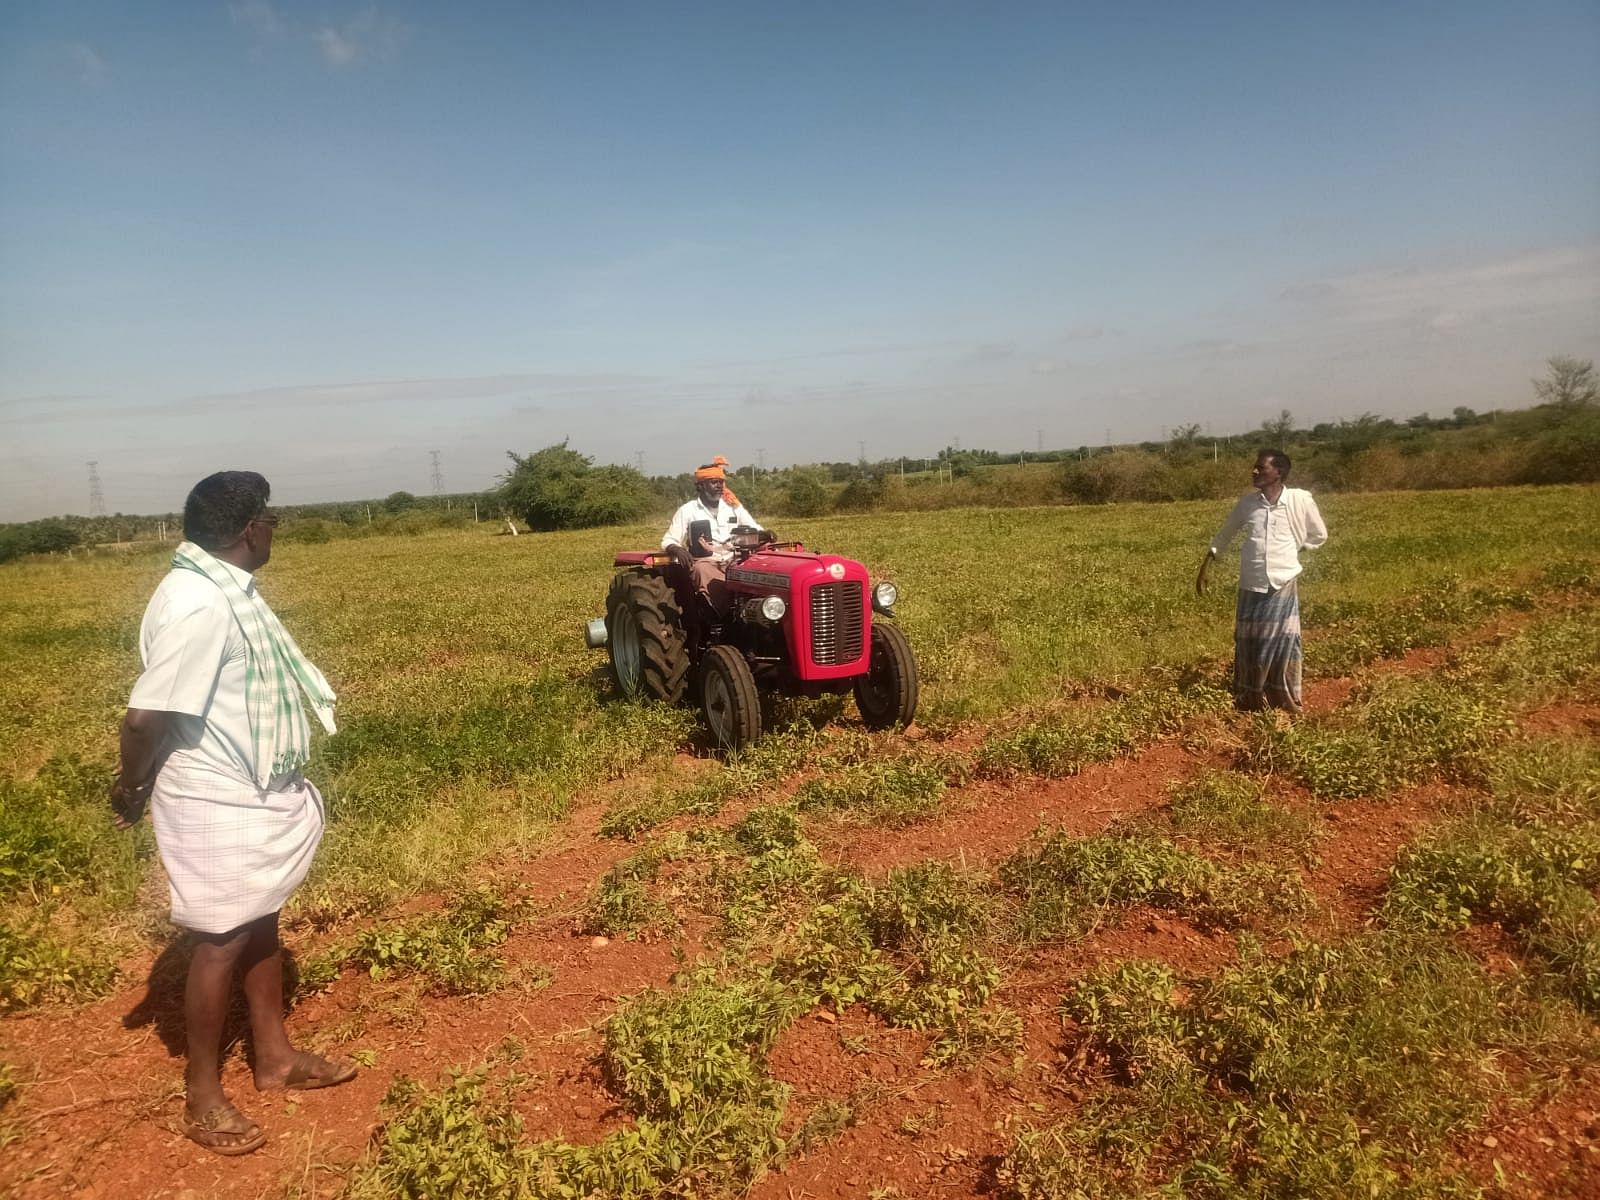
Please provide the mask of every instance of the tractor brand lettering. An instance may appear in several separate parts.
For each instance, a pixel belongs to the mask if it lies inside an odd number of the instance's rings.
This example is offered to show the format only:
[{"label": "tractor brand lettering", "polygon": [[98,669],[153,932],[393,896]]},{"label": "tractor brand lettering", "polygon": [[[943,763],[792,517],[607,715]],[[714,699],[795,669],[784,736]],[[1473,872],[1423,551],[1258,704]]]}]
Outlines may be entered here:
[{"label": "tractor brand lettering", "polygon": [[730,582],[739,582],[784,588],[788,588],[790,582],[788,577],[783,574],[737,568],[730,568],[727,573],[727,577]]}]

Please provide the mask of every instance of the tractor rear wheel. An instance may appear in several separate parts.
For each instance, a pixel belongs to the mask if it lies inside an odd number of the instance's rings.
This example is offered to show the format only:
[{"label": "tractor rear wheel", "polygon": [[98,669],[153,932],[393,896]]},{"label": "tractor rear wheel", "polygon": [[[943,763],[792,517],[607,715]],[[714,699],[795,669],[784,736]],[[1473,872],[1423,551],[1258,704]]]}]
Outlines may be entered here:
[{"label": "tractor rear wheel", "polygon": [[752,672],[741,654],[733,647],[718,644],[707,650],[700,664],[699,677],[701,707],[712,739],[719,748],[732,751],[741,749],[757,740],[761,733],[762,719],[759,698]]},{"label": "tractor rear wheel", "polygon": [[613,676],[621,693],[631,699],[652,699],[675,705],[682,700],[687,688],[690,666],[682,616],[671,588],[661,577],[644,571],[621,571],[613,577],[607,599],[607,643]]},{"label": "tractor rear wheel", "polygon": [[873,621],[871,637],[869,671],[855,680],[854,692],[858,708],[865,724],[873,730],[909,725],[914,718],[919,698],[917,667],[909,640],[900,628],[886,619]]}]

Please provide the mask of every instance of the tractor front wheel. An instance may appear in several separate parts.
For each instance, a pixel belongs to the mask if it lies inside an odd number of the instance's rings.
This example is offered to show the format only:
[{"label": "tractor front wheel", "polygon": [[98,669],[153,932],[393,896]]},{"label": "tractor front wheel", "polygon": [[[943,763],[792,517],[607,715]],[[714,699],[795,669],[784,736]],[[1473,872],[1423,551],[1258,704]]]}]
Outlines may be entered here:
[{"label": "tractor front wheel", "polygon": [[887,620],[880,619],[873,622],[868,673],[855,679],[854,690],[857,705],[864,722],[869,728],[878,729],[909,725],[914,718],[919,698],[917,667],[909,640],[899,627]]},{"label": "tractor front wheel", "polygon": [[700,662],[699,677],[701,706],[708,730],[715,744],[722,750],[736,751],[754,742],[760,736],[762,720],[759,698],[752,672],[741,654],[731,646],[717,645],[708,649]]},{"label": "tractor front wheel", "polygon": [[682,700],[687,689],[690,663],[681,614],[671,588],[661,577],[642,571],[621,571],[613,578],[607,599],[607,644],[614,678],[621,693],[630,699],[647,698],[675,704]]}]

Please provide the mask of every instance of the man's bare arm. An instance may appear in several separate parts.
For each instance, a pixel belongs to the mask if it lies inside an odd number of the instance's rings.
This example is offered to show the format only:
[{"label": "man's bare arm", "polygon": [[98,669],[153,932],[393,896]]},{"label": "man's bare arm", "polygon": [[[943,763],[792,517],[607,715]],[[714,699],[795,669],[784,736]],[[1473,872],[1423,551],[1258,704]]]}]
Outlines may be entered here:
[{"label": "man's bare arm", "polygon": [[129,708],[123,720],[120,733],[120,771],[110,790],[110,799],[117,828],[128,828],[141,819],[167,748],[171,717],[164,711]]}]

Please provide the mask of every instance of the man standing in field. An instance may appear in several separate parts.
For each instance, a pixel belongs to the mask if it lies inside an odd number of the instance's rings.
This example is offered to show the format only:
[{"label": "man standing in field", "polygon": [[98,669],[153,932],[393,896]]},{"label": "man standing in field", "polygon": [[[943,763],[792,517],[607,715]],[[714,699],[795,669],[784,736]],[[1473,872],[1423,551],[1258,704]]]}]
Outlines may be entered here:
[{"label": "man standing in field", "polygon": [[[694,472],[695,497],[676,509],[660,546],[691,571],[696,588],[705,595],[718,613],[726,611],[726,571],[733,552],[729,541],[735,527],[762,528],[726,486],[724,468],[727,460],[719,456]],[[704,522],[704,532],[694,537],[691,531],[696,522]]]},{"label": "man standing in field", "polygon": [[125,828],[139,821],[148,802],[171,893],[172,921],[192,932],[193,950],[184,994],[187,1047],[185,1135],[223,1156],[246,1154],[262,1146],[266,1134],[227,1100],[220,1081],[221,1040],[235,971],[240,973],[252,1029],[256,1089],[317,1089],[351,1080],[356,1071],[293,1047],[285,1027],[278,910],[305,877],[324,828],[322,797],[300,772],[309,754],[310,731],[300,693],[331,733],[334,694],[256,591],[252,574],[269,560],[277,517],[268,513],[269,484],[256,472],[226,471],[196,483],[184,506],[184,541],[145,611],[139,639],[144,670],[134,687],[120,734],[121,771],[110,792],[117,823]]},{"label": "man standing in field", "polygon": [[1325,544],[1328,532],[1310,492],[1286,486],[1292,460],[1280,450],[1262,450],[1251,473],[1254,490],[1242,496],[1211,543],[1195,581],[1197,593],[1204,595],[1208,567],[1241,528],[1246,532],[1242,548],[1235,632],[1234,692],[1236,706],[1245,711],[1273,707],[1297,713],[1301,707],[1302,645],[1296,580],[1302,569],[1297,555]]}]

